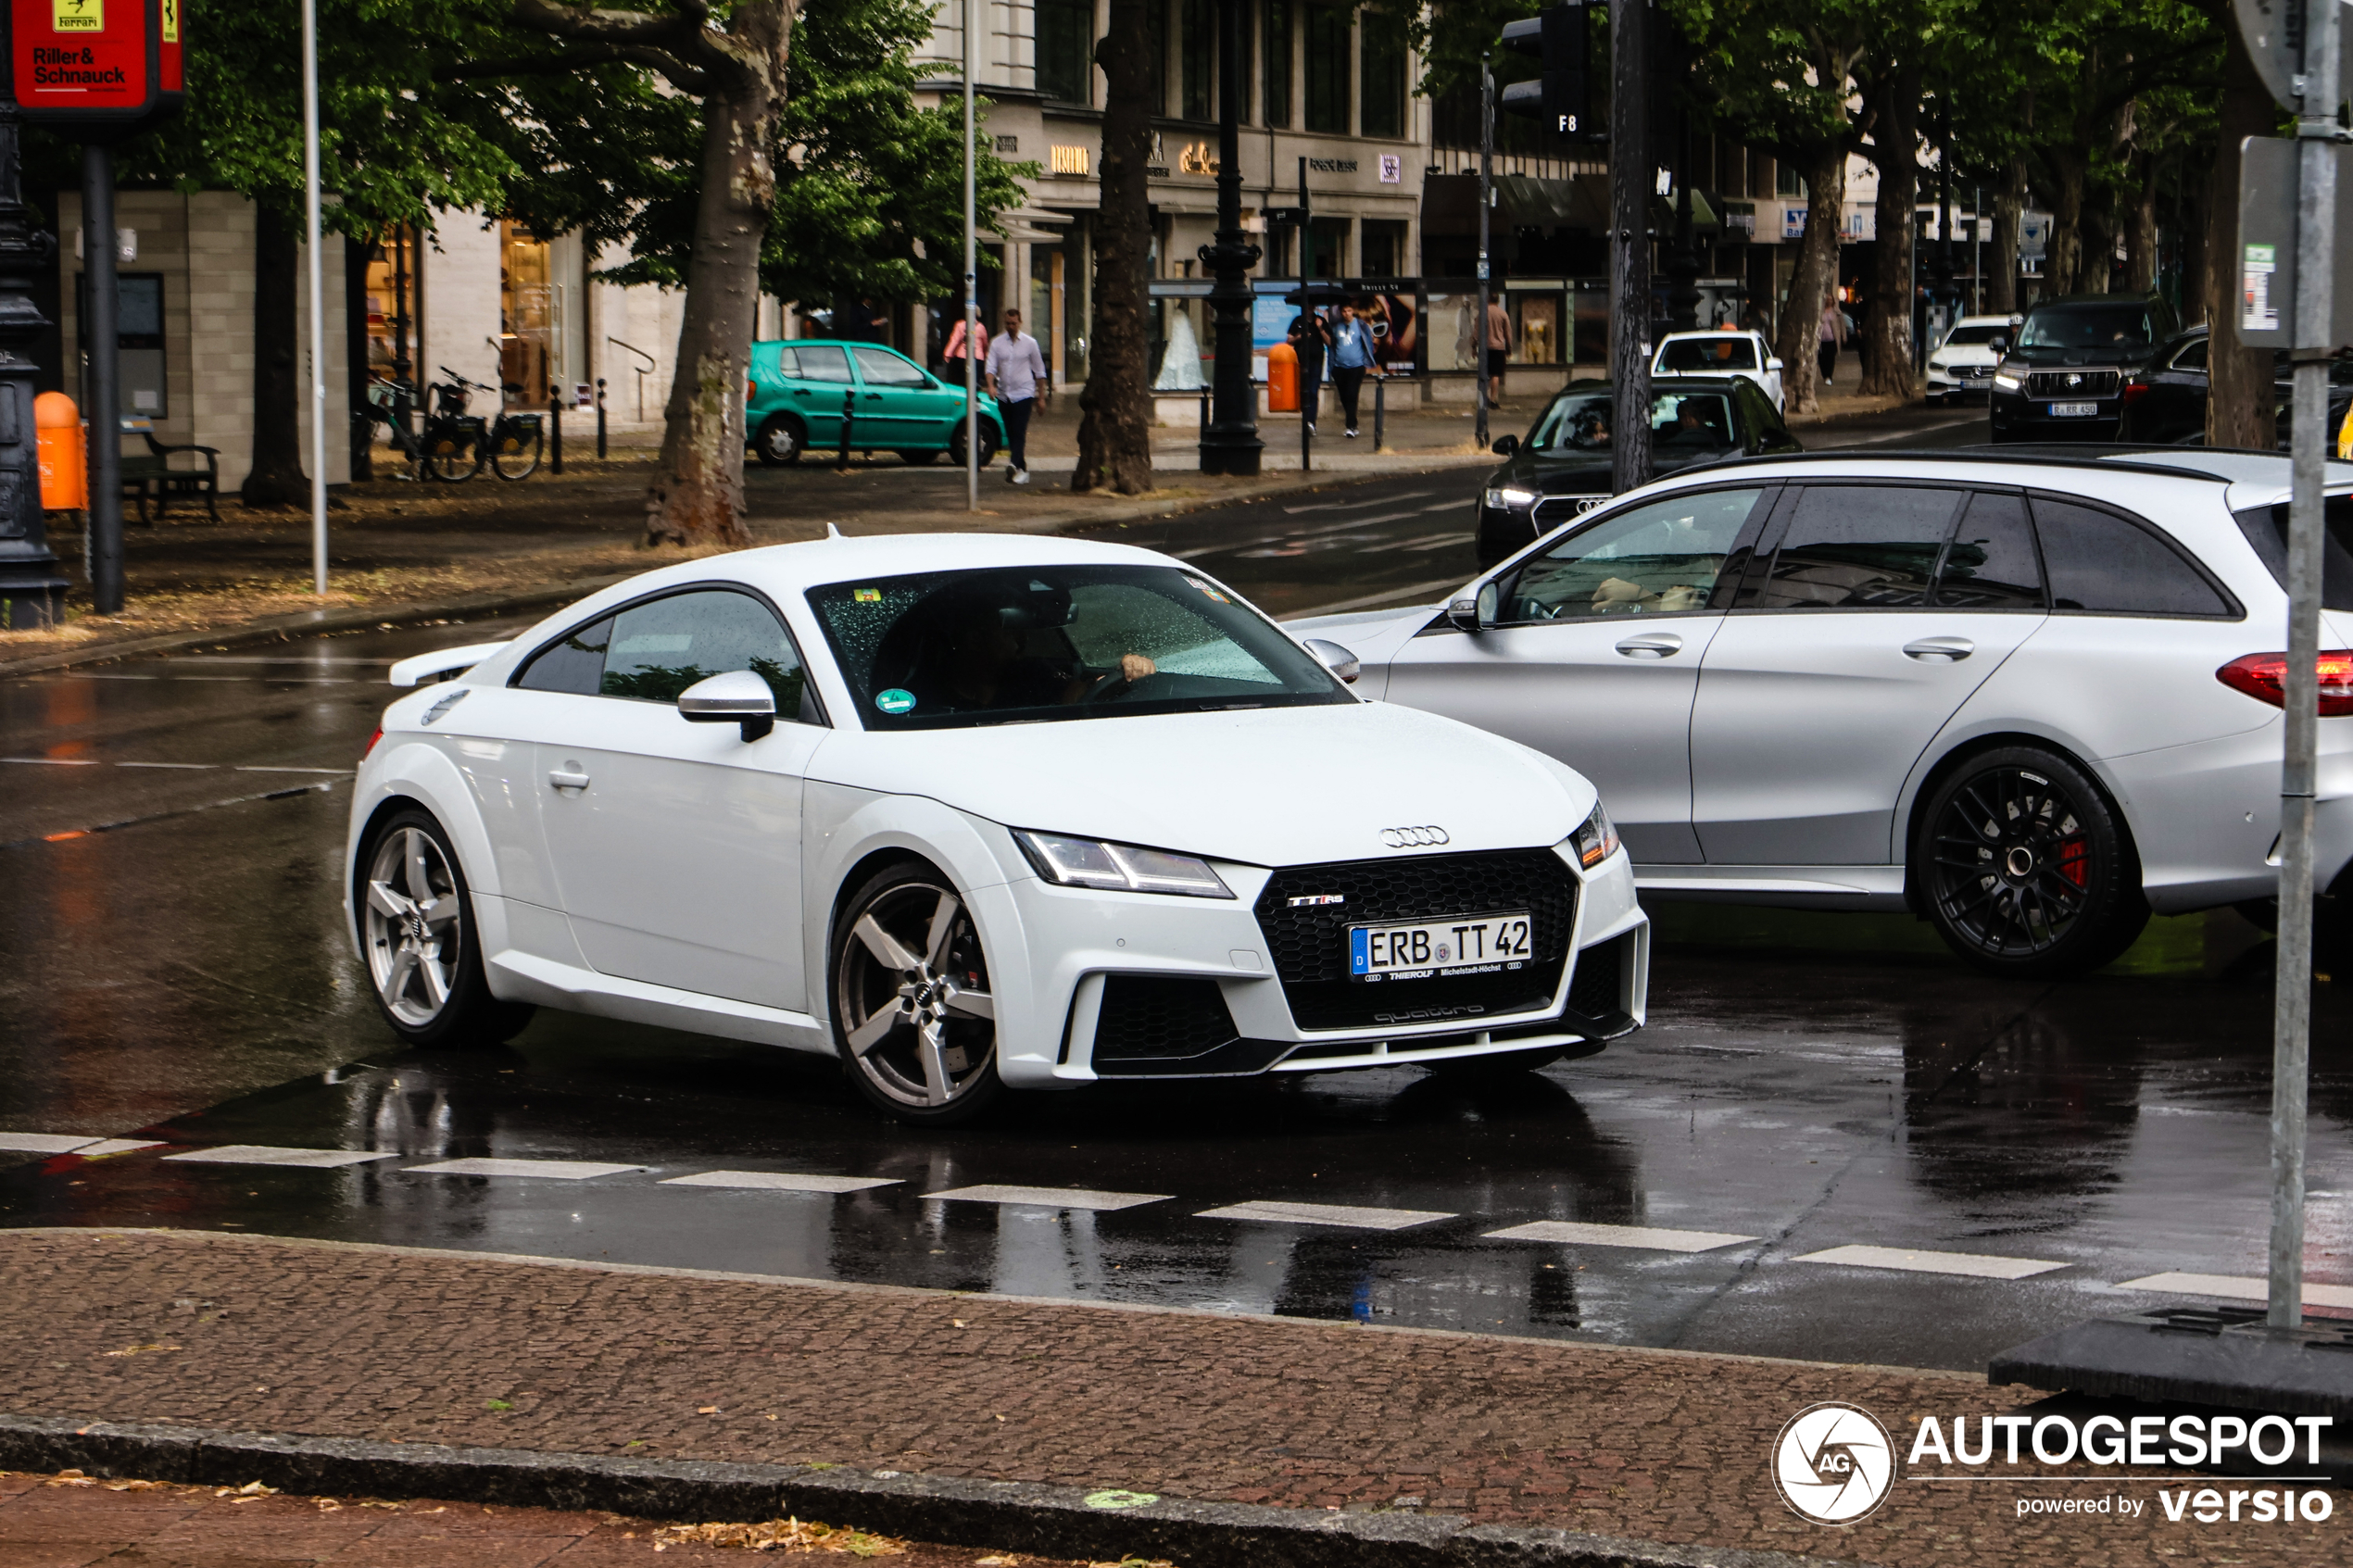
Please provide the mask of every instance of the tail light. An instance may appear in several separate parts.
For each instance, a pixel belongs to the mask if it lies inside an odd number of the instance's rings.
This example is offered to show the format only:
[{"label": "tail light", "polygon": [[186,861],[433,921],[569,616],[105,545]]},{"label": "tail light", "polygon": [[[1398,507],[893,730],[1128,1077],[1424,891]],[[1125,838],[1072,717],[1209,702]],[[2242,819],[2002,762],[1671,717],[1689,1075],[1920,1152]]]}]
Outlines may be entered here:
[{"label": "tail light", "polygon": [[[2284,680],[2287,659],[2285,653],[2248,654],[2217,670],[2217,679],[2226,685],[2274,707],[2284,708]],[[2353,650],[2326,650],[2318,654],[2319,698],[2318,711],[2321,716],[2353,716]]]},{"label": "tail light", "polygon": [[2136,378],[2126,382],[2121,388],[2121,395],[2123,403],[2129,405],[2152,389],[2150,383]]},{"label": "tail light", "polygon": [[748,380],[746,395],[748,400],[755,398],[757,395],[757,383]]},{"label": "tail light", "polygon": [[364,763],[383,736],[383,729],[379,726],[372,731],[359,755],[359,761]]}]

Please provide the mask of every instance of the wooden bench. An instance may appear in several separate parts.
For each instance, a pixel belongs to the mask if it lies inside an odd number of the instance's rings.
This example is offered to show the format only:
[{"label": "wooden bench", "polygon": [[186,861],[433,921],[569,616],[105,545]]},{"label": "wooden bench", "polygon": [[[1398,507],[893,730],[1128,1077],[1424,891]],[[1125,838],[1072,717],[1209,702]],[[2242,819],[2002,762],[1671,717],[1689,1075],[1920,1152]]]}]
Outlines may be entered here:
[{"label": "wooden bench", "polygon": [[[120,461],[124,497],[137,499],[139,522],[148,524],[164,516],[173,495],[202,495],[211,521],[220,521],[217,507],[219,485],[218,449],[196,444],[160,444],[150,430],[139,432],[149,451],[145,455],[126,454]],[[171,468],[169,458],[182,453],[195,453],[202,469]],[[152,501],[155,517],[148,514]]]}]

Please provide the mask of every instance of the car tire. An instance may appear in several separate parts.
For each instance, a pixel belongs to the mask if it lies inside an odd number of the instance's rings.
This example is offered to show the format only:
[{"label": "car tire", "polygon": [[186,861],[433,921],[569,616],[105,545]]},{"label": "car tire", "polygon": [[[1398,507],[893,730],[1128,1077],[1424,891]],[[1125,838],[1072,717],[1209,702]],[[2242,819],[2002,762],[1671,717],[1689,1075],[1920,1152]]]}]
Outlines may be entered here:
[{"label": "car tire", "polygon": [[798,419],[789,415],[774,415],[764,421],[755,435],[752,445],[757,460],[764,467],[792,466],[799,463],[806,448],[807,439],[805,428]]},{"label": "car tire", "polygon": [[407,808],[385,818],[372,830],[357,862],[353,901],[371,991],[386,1022],[407,1044],[421,1048],[484,1048],[505,1043],[527,1025],[535,1010],[528,1004],[501,1001],[492,994],[484,972],[469,884],[448,835],[438,822],[422,808]]},{"label": "car tire", "polygon": [[[998,449],[998,437],[994,428],[986,419],[978,421],[979,443],[977,467],[984,469],[988,468]],[[959,420],[951,430],[948,451],[952,463],[960,468],[967,463],[963,420]]]},{"label": "car tire", "polygon": [[1937,782],[1919,815],[1910,870],[1921,906],[1946,943],[1963,959],[1985,972],[2015,977],[2049,977],[2084,972],[2110,962],[2131,947],[2151,916],[2128,826],[2094,779],[2078,763],[2039,746],[2006,746],[1973,755]]},{"label": "car tire", "polygon": [[1566,1047],[1548,1047],[1419,1063],[1433,1076],[1453,1083],[1482,1082],[1541,1070],[1556,1062],[1568,1054]]},{"label": "car tire", "polygon": [[846,1078],[871,1106],[903,1123],[940,1126],[969,1123],[985,1113],[1004,1093],[998,1073],[993,999],[987,989],[988,971],[969,907],[950,878],[928,863],[908,859],[871,876],[841,902],[829,948],[828,974],[833,1032]]}]

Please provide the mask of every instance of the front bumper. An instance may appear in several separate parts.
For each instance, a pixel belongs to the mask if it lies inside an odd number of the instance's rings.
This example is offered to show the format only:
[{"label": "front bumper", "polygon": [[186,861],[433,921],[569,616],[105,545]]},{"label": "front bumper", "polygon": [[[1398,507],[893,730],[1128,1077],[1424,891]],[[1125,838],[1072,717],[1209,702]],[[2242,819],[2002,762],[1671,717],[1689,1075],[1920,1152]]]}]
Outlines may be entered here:
[{"label": "front bumper", "polygon": [[2096,411],[2090,415],[2053,416],[2049,410],[2055,406],[2050,398],[2029,398],[2020,392],[2009,392],[1994,386],[1989,395],[1989,417],[1993,435],[1996,440],[2032,441],[2115,440],[2122,408],[2121,396],[2077,400],[2092,404]]},{"label": "front bumper", "polygon": [[1000,1073],[1011,1087],[1050,1087],[1123,1078],[1225,1077],[1404,1064],[1558,1046],[1599,1047],[1639,1027],[1646,1014],[1650,932],[1623,852],[1581,876],[1568,858],[1555,854],[1576,892],[1556,982],[1506,1011],[1472,1005],[1421,1006],[1412,986],[1448,981],[1400,982],[1379,995],[1397,998],[1394,1010],[1339,1027],[1302,1027],[1274,943],[1256,909],[1275,872],[1223,863],[1216,869],[1238,896],[1233,901],[1165,897],[1067,888],[1026,876],[1008,884],[1025,944],[1037,961],[1038,1037],[1000,1040]]},{"label": "front bumper", "polygon": [[1926,391],[1931,397],[1959,398],[1988,397],[1992,389],[1990,367],[1981,370],[1971,367],[1943,369],[1930,367],[1926,378]]}]

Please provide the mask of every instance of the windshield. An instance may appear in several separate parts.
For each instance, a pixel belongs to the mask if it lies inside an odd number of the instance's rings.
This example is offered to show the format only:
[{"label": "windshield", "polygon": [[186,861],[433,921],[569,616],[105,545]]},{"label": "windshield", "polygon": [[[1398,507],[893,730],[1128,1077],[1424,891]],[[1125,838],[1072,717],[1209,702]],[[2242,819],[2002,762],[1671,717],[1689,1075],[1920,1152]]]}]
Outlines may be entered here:
[{"label": "windshield", "polygon": [[2018,343],[2024,348],[2144,348],[2153,340],[2147,311],[2138,305],[2036,311],[2027,320]]},{"label": "windshield", "polygon": [[[1725,448],[1738,444],[1729,396],[1718,391],[1662,394],[1652,399],[1653,445],[1679,448]],[[1606,389],[1593,392],[1563,395],[1544,412],[1528,444],[1532,449],[1568,452],[1604,451],[1611,446],[1612,396]]]},{"label": "windshield", "polygon": [[1658,370],[1677,373],[1718,373],[1758,369],[1753,345],[1747,338],[1727,335],[1670,340],[1661,350]]},{"label": "windshield", "polygon": [[926,573],[812,587],[807,595],[867,728],[887,731],[1345,702],[1353,700],[1320,663],[1255,612],[1208,580],[1176,567],[1126,566],[1039,567]]},{"label": "windshield", "polygon": [[1944,342],[1947,346],[1974,346],[1990,345],[1995,338],[2007,335],[2008,329],[2005,322],[1957,326],[1948,335]]}]

